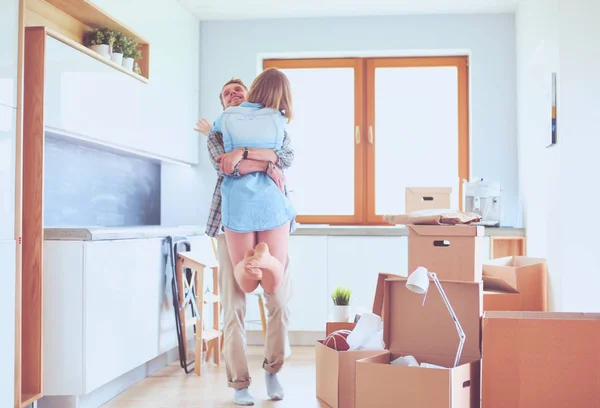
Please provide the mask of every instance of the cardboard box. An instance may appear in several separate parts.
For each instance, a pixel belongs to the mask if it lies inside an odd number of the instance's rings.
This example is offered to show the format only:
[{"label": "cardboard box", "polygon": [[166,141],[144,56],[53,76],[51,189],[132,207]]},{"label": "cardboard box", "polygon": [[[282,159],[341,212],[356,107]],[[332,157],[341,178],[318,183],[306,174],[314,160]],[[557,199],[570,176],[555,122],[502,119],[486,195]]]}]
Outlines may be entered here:
[{"label": "cardboard box", "polygon": [[440,280],[446,280],[479,282],[482,278],[482,258],[481,260],[484,230],[483,226],[458,225],[454,226],[420,225],[408,225],[408,274],[412,273],[417,267],[422,266],[430,271],[435,272]]},{"label": "cardboard box", "polygon": [[600,314],[492,311],[485,312],[482,323],[483,338],[482,353],[482,408],[522,408],[541,407],[545,408],[586,407],[600,407]]},{"label": "cardboard box", "polygon": [[[316,395],[322,401],[333,408],[355,408],[355,366],[357,360],[387,352],[382,350],[352,351],[336,351],[324,345],[322,341],[318,341],[315,347],[316,369]],[[383,273],[379,273],[373,305],[373,313],[383,317],[382,310],[384,304],[385,288],[385,279],[390,278],[397,278],[398,275]],[[339,324],[330,322],[326,326],[327,334]],[[354,323],[340,323],[349,325]]]},{"label": "cardboard box", "polygon": [[449,367],[453,366],[459,341],[455,325],[441,296],[432,281],[423,306],[423,296],[410,291],[405,287],[407,279],[386,279],[384,339],[389,352],[359,360],[356,364],[356,408],[386,407],[435,408],[474,408],[480,405],[480,320],[482,312],[482,282],[440,282],[467,337],[459,365],[453,368],[443,369],[389,365],[390,361],[402,356],[413,355],[418,361]]},{"label": "cardboard box", "polygon": [[547,311],[547,265],[545,259],[533,258],[521,256],[510,256],[483,262],[482,269],[484,287],[483,304],[484,311]]},{"label": "cardboard box", "polygon": [[416,211],[430,209],[450,209],[451,196],[452,188],[438,187],[405,187],[405,213]]}]

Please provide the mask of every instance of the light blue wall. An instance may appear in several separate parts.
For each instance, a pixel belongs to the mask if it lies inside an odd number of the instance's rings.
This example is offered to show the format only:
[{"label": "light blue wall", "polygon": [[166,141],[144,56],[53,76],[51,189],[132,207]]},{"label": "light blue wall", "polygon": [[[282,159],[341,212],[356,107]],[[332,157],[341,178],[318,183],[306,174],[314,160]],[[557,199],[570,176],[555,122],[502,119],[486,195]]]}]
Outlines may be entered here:
[{"label": "light blue wall", "polygon": [[[493,178],[502,184],[504,193],[505,224],[513,225],[517,224],[517,176],[515,19],[513,14],[459,15],[289,19],[283,20],[257,20],[201,23],[200,46],[200,107],[202,116],[213,119],[220,113],[220,105],[217,98],[222,84],[233,76],[239,77],[249,84],[257,74],[259,54],[306,53],[307,56],[341,52],[350,53],[376,51],[404,52],[412,50],[449,50],[466,49],[470,51],[471,85],[471,112],[472,176]],[[208,163],[205,143],[201,143],[200,164],[197,170],[209,187],[197,196],[199,222],[205,222],[216,175]]]}]

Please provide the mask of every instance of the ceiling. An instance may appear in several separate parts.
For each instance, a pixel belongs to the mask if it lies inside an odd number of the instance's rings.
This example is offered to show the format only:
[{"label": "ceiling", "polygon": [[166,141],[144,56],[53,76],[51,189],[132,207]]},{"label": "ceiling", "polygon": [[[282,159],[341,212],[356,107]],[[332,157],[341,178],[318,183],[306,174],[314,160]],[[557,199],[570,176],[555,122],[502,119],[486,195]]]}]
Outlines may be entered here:
[{"label": "ceiling", "polygon": [[212,20],[236,20],[270,18],[316,17],[347,16],[421,14],[492,13],[515,12],[517,0],[178,0],[186,9],[203,21]]}]

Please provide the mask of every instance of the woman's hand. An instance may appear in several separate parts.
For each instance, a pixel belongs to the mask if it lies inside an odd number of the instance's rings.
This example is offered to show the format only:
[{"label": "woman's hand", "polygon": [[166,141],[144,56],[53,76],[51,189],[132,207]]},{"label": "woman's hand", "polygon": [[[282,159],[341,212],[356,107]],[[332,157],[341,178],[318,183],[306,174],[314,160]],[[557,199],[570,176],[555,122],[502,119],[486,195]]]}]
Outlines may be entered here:
[{"label": "woman's hand", "polygon": [[219,157],[220,164],[219,162],[220,171],[226,174],[232,174],[236,166],[242,159],[244,150],[242,149],[236,149],[232,151],[223,155]]},{"label": "woman's hand", "polygon": [[285,194],[284,186],[285,184],[285,176],[282,170],[278,167],[272,163],[269,163],[266,173],[275,183],[282,193],[283,194]]},{"label": "woman's hand", "polygon": [[194,130],[205,135],[208,135],[210,131],[211,126],[209,122],[205,119],[204,118],[202,119],[197,121],[196,126]]}]

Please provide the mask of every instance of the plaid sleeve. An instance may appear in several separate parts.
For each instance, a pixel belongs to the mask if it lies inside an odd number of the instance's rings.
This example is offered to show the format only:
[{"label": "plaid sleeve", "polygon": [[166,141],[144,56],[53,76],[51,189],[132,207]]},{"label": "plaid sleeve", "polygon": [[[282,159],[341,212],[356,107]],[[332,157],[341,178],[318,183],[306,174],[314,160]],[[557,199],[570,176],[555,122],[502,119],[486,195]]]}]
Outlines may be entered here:
[{"label": "plaid sleeve", "polygon": [[215,169],[220,173],[219,165],[219,161],[217,159],[225,153],[222,134],[219,132],[210,132],[208,136],[207,142],[207,146],[212,164]]},{"label": "plaid sleeve", "polygon": [[287,131],[284,131],[284,137],[281,149],[275,150],[276,155],[278,156],[278,160],[277,164],[280,168],[285,170],[291,166],[294,159],[294,151],[291,145],[291,140]]},{"label": "plaid sleeve", "polygon": [[218,158],[226,153],[223,144],[223,137],[221,132],[210,132],[208,136],[207,145],[209,153],[210,158],[213,166],[220,176],[223,176],[237,178],[241,176],[239,172],[239,163],[235,166],[233,174],[225,174],[220,171],[219,163]]}]

